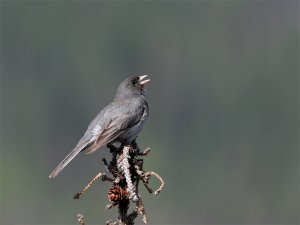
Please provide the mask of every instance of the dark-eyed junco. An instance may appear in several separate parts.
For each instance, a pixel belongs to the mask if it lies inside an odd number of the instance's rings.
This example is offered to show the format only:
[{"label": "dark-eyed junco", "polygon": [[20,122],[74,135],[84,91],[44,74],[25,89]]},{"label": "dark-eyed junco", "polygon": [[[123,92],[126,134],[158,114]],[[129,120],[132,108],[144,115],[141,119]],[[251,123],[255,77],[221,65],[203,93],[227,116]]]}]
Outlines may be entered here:
[{"label": "dark-eyed junco", "polygon": [[147,102],[145,98],[144,85],[151,80],[144,80],[148,75],[144,75],[142,76],[133,76],[126,79],[119,85],[115,96],[112,102],[105,107],[96,117],[87,128],[87,130],[76,146],[66,157],[53,171],[49,176],[49,178],[53,178],[57,176],[62,169],[80,152],[83,151],[88,154],[93,152],[105,144],[110,144],[115,142],[119,142],[123,144],[131,144],[135,139],[142,128],[148,116],[149,111]]}]

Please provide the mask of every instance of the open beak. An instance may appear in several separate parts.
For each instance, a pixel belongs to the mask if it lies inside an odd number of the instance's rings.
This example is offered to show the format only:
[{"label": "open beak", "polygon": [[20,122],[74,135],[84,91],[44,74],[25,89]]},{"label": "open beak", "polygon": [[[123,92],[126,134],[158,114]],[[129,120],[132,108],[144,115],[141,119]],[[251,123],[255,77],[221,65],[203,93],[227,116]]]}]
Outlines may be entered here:
[{"label": "open beak", "polygon": [[150,81],[150,79],[144,80],[148,75],[141,75],[143,76],[139,76],[139,81],[140,85],[144,86],[144,85]]}]

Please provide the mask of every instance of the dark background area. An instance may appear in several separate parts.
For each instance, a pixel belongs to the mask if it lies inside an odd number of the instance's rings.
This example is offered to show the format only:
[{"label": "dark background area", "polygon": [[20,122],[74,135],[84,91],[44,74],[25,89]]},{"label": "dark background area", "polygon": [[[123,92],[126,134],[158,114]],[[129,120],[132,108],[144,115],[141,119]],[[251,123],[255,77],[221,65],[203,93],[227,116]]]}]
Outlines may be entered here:
[{"label": "dark background area", "polygon": [[[151,81],[147,88],[147,96],[150,107],[150,117],[138,140],[140,147],[152,147],[151,155],[145,159],[145,169],[157,171],[166,181],[165,190],[158,196],[149,195],[141,185],[144,202],[150,224],[299,224],[299,1],[192,1],[186,2],[84,1],[1,1],[1,211],[1,224],[77,224],[76,214],[80,212],[84,215],[87,224],[101,224],[117,215],[116,209],[106,210],[108,183],[97,182],[88,193],[79,200],[72,200],[73,194],[79,191],[97,172],[106,170],[100,159],[109,156],[105,148],[88,156],[81,154],[72,161],[55,180],[48,180],[48,175],[75,145],[93,118],[113,97],[117,86],[125,77],[136,74],[149,74]],[[154,181],[153,186],[159,185]]]}]

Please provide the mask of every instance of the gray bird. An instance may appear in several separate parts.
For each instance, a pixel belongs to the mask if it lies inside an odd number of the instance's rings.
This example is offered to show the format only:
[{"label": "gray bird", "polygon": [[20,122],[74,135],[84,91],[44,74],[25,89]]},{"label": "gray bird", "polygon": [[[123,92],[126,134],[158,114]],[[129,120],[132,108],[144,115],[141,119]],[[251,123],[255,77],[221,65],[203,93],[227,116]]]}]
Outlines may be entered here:
[{"label": "gray bird", "polygon": [[134,141],[141,130],[148,116],[149,111],[147,102],[145,96],[144,85],[151,80],[144,80],[148,75],[141,76],[133,76],[126,79],[119,85],[115,96],[112,102],[103,109],[89,125],[83,137],[79,141],[77,145],[53,171],[49,176],[49,178],[55,178],[60,172],[79,152],[83,151],[87,154],[90,154],[102,146],[108,144],[112,144],[116,142],[124,144],[130,144]]}]

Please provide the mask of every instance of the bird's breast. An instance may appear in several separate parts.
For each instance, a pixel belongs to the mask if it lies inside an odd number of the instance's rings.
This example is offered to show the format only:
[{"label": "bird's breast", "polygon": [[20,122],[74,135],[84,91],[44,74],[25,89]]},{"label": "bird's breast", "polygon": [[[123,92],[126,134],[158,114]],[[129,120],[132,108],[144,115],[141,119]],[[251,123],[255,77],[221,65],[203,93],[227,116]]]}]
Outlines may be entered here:
[{"label": "bird's breast", "polygon": [[117,139],[117,141],[122,141],[120,142],[125,143],[130,144],[137,136],[142,129],[145,123],[147,118],[148,118],[148,114],[149,112],[147,104],[143,111],[142,115],[140,118],[138,122],[131,127],[127,128]]}]

